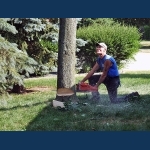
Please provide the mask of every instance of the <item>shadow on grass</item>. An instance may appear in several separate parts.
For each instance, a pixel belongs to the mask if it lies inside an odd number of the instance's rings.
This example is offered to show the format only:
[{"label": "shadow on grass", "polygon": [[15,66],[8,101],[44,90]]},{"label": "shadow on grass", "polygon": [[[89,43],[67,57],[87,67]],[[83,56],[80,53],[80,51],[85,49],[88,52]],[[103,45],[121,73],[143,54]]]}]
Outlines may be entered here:
[{"label": "shadow on grass", "polygon": [[[85,130],[89,131],[93,131],[92,127],[87,125],[86,128],[84,124],[92,120],[92,116],[91,111],[90,109],[85,106],[87,105],[82,105],[82,108],[80,107],[82,110],[75,108],[76,109],[66,110],[58,108],[54,108],[52,105],[48,105],[40,112],[39,113],[27,126],[26,129],[26,131],[85,131]],[[78,102],[83,104],[89,102],[89,105],[91,105],[91,107],[95,107],[95,104],[90,104],[90,100],[88,99],[86,94],[81,96],[78,96],[79,100],[80,101]],[[81,123],[81,124],[77,126],[76,122],[77,123]],[[107,95],[103,95],[103,97],[105,96]]]},{"label": "shadow on grass", "polygon": [[[109,131],[138,130],[141,128],[141,124],[134,125],[134,129],[132,124],[133,120],[147,118],[150,113],[150,111],[147,112],[149,105],[150,107],[149,95],[144,95],[139,99],[141,100],[129,103],[128,103],[117,105],[119,104],[110,105],[108,100],[107,100],[97,108],[96,105],[92,105],[92,103],[88,109],[85,105],[82,111],[73,110],[69,111],[54,108],[50,105],[45,107],[26,127],[26,131]],[[82,96],[84,97],[80,97],[81,101],[84,102],[86,97]],[[109,122],[112,124],[111,127],[107,126],[107,122]],[[141,110],[139,111],[138,107],[142,107],[142,115],[140,112]],[[144,124],[142,128],[147,129],[146,124],[142,123]],[[125,105],[130,105],[129,109],[125,107]],[[102,97],[108,96],[106,95],[102,95]],[[124,109],[120,108],[118,108],[124,106]],[[133,108],[135,113],[133,116]],[[120,122],[120,119],[121,120],[125,121],[124,122]],[[116,125],[116,121],[120,123]],[[120,114],[118,117],[118,113]]]},{"label": "shadow on grass", "polygon": [[20,108],[25,108],[35,106],[37,106],[44,103],[47,104],[48,104],[52,101],[50,100],[45,101],[43,102],[44,101],[31,104],[19,105],[13,107],[7,108],[3,107],[5,108],[0,108],[0,111],[4,111],[13,110]]}]

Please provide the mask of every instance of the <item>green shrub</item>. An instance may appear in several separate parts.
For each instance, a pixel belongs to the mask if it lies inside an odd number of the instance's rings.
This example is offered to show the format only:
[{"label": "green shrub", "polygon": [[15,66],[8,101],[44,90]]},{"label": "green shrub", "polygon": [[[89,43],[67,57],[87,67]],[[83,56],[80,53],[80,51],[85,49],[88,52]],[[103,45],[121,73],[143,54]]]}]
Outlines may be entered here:
[{"label": "green shrub", "polygon": [[90,26],[86,27],[82,27],[77,30],[77,38],[80,38],[84,40],[88,41],[88,42],[85,46],[80,48],[80,51],[76,53],[77,57],[84,63],[89,64],[88,68],[93,66],[95,63],[96,58],[95,51],[95,43],[98,42],[105,42],[108,47],[107,54],[111,55],[115,58],[117,62],[119,67],[120,67],[124,64],[122,63],[126,61],[130,58],[132,58],[135,53],[139,51],[138,50],[140,46],[140,36],[141,36],[137,28],[136,27],[126,26],[125,25],[121,26],[122,25],[115,23],[117,24],[94,24]]}]

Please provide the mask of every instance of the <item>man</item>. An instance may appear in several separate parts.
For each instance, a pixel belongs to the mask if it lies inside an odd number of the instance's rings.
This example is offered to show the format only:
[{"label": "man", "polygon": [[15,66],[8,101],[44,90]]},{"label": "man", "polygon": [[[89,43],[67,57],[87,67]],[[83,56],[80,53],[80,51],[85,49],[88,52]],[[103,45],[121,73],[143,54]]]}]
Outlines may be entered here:
[{"label": "man", "polygon": [[[120,84],[120,80],[119,73],[116,61],[115,60],[112,56],[108,55],[107,54],[107,45],[104,43],[96,43],[96,53],[98,56],[98,57],[94,66],[89,73],[85,76],[81,82],[85,82],[88,79],[90,85],[91,85],[98,89],[98,88],[102,83],[106,86],[111,103],[117,103],[125,101],[126,101],[129,99],[127,98],[135,95],[139,93],[136,93],[138,92],[132,93],[123,98],[117,98],[117,88],[118,88]],[[100,100],[100,96],[99,92],[92,92],[93,98],[98,101]],[[102,74],[100,75],[93,75],[99,68],[102,72]]]}]

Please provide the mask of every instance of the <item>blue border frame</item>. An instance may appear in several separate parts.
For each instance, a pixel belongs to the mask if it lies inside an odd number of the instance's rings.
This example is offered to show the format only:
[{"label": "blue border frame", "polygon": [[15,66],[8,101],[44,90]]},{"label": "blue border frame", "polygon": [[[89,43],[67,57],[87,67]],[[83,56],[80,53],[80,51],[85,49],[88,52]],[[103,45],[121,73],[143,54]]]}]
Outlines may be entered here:
[{"label": "blue border frame", "polygon": [[[50,149],[77,149],[88,149],[92,150],[99,149],[103,150],[110,149],[120,150],[135,149],[143,150],[149,147],[149,142],[150,132],[97,132],[44,132],[8,132],[4,131],[0,133],[0,137],[1,149],[22,149],[43,149],[41,150]],[[31,0],[21,1],[17,0],[13,1],[7,1],[1,1],[0,18],[22,18],[26,17],[33,18],[79,18],[135,18],[150,18],[149,8],[149,4],[148,0],[140,1],[142,2],[128,0],[124,1],[114,0],[116,1],[100,1],[96,0],[92,1],[85,1],[81,0],[71,1],[45,1],[47,0],[39,1],[35,1]]]}]

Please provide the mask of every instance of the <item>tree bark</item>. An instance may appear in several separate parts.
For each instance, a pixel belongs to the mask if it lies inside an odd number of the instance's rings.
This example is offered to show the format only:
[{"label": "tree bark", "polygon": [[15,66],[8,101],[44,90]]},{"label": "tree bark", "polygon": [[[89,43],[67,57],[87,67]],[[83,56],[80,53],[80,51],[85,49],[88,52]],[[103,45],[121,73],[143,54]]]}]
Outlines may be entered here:
[{"label": "tree bark", "polygon": [[76,18],[60,18],[60,27],[59,34],[58,51],[58,68],[57,85],[57,89],[60,88],[71,88],[75,93],[75,60],[76,42]]}]

